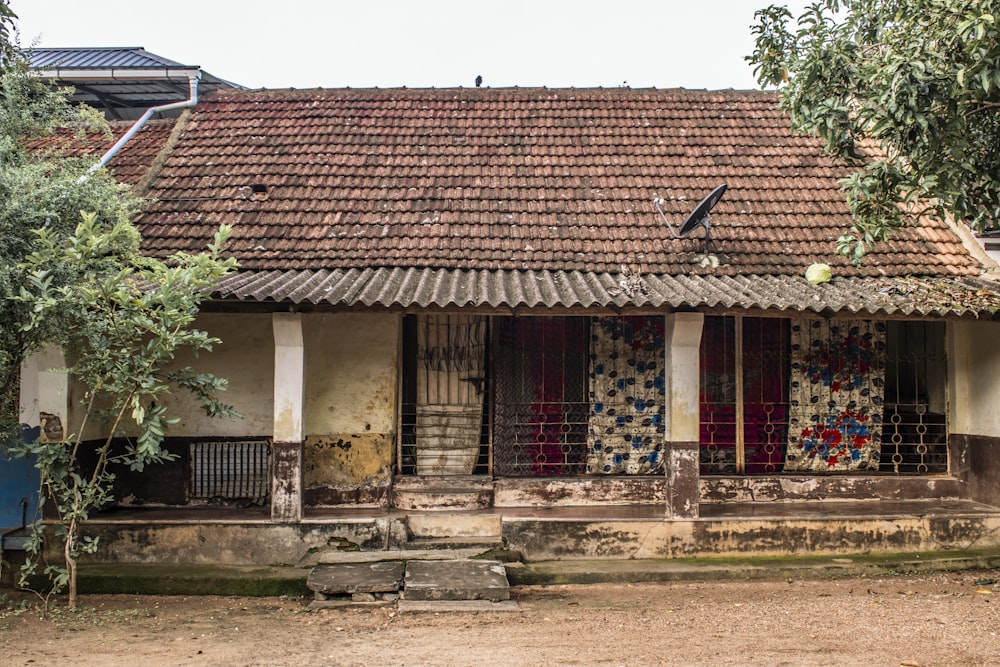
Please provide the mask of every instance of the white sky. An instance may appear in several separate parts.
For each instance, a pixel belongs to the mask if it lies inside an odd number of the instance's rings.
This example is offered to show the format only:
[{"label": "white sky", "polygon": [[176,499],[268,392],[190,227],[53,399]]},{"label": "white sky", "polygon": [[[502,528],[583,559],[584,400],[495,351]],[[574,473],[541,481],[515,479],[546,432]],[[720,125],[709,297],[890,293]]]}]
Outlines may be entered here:
[{"label": "white sky", "polygon": [[473,86],[476,75],[484,76],[484,86],[613,87],[627,83],[630,87],[757,88],[750,66],[742,59],[754,48],[750,27],[755,9],[774,2],[789,5],[796,16],[808,0],[271,0],[166,0],[11,0],[11,8],[18,14],[21,46],[144,46],[148,51],[252,88]]}]

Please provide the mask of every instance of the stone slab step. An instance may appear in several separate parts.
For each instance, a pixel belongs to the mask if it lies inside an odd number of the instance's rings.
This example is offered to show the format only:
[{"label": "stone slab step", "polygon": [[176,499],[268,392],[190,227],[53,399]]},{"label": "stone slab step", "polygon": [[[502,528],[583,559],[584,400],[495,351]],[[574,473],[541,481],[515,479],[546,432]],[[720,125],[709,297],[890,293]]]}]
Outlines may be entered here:
[{"label": "stone slab step", "polygon": [[499,542],[502,535],[502,518],[500,514],[492,513],[453,513],[407,514],[407,528],[411,538],[451,538],[474,537],[492,538]]},{"label": "stone slab step", "polygon": [[307,587],[315,593],[326,596],[384,593],[394,593],[399,591],[403,582],[405,565],[402,560],[365,563],[343,563],[318,565],[311,570],[307,579]]},{"label": "stone slab step", "polygon": [[454,600],[487,600],[495,602],[510,599],[510,588],[503,562],[489,560],[455,560],[451,561],[408,561],[400,600],[419,601]]},{"label": "stone slab step", "polygon": [[472,600],[496,602],[510,599],[510,588],[504,564],[498,560],[454,559],[444,560],[392,560],[361,563],[328,563],[318,565],[311,570],[307,579],[307,587],[314,592],[317,602],[327,603],[314,608],[370,604],[382,604],[398,600],[421,601],[465,601]]},{"label": "stone slab step", "polygon": [[438,488],[449,488],[465,490],[493,490],[493,480],[490,476],[482,475],[454,475],[444,476],[440,475],[422,476],[408,475],[394,478],[394,489],[411,491],[430,490]]}]

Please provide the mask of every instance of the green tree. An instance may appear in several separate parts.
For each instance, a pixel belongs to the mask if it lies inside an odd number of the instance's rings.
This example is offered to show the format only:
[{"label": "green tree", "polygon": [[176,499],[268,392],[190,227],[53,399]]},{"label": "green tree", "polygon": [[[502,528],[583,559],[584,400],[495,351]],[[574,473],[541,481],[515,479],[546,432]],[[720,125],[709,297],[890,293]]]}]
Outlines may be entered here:
[{"label": "green tree", "polygon": [[[83,210],[93,212],[100,228],[109,228],[130,218],[138,209],[138,200],[125,188],[116,183],[104,169],[81,182],[80,178],[94,161],[90,158],[66,158],[55,152],[29,150],[30,142],[61,128],[80,130],[107,129],[106,121],[92,108],[70,106],[65,91],[54,90],[29,72],[24,59],[14,59],[0,67],[0,321],[3,325],[0,329],[0,448],[18,434],[18,377],[21,362],[54,334],[55,322],[50,323],[50,331],[35,330],[30,337],[22,326],[29,316],[27,304],[13,300],[25,283],[26,275],[20,265],[37,247],[39,241],[33,230],[44,228],[61,235],[72,233]],[[68,283],[74,280],[78,269],[68,265],[53,268],[54,280]],[[6,54],[9,48],[0,31],[0,52]],[[0,2],[0,25],[4,25],[5,3]]]},{"label": "green tree", "polygon": [[755,51],[748,57],[762,86],[780,88],[781,103],[797,129],[823,138],[826,151],[858,167],[844,184],[854,226],[839,240],[838,249],[857,265],[871,245],[885,239],[894,228],[914,223],[922,216],[951,217],[980,230],[996,227],[1000,218],[1000,13],[1000,0],[818,0],[795,21],[787,8],[773,5],[756,12]]},{"label": "green tree", "polygon": [[[210,416],[238,414],[217,397],[226,387],[226,380],[174,365],[177,350],[207,351],[220,341],[191,326],[212,285],[235,266],[235,259],[220,257],[230,229],[222,227],[204,254],[177,254],[164,262],[139,255],[137,230],[125,219],[102,231],[96,215],[86,212],[73,234],[66,238],[45,228],[37,230],[38,247],[22,264],[28,279],[15,300],[29,307],[29,319],[21,327],[30,338],[40,332],[49,344],[59,344],[71,359],[67,373],[84,388],[80,411],[62,442],[31,441],[22,450],[36,457],[43,490],[40,504],[52,503],[56,536],[62,540],[64,564],[45,568],[56,590],[69,586],[69,607],[77,606],[76,572],[79,555],[96,550],[97,539],[82,537],[82,525],[93,511],[112,501],[113,465],[140,471],[147,465],[172,458],[161,446],[167,427],[178,419],[168,416],[162,400],[176,387],[192,393]],[[37,570],[42,530],[36,522],[25,578]],[[70,284],[58,279],[52,267],[74,268],[75,278]],[[94,465],[81,465],[81,455],[87,447]],[[55,336],[50,335],[52,320],[61,323]],[[89,426],[99,424],[96,445]],[[122,446],[115,438],[127,437]]]},{"label": "green tree", "polygon": [[[171,457],[161,444],[171,419],[164,405],[165,394],[178,390],[192,393],[210,415],[236,415],[234,409],[218,400],[226,380],[175,365],[178,350],[207,351],[218,341],[193,327],[194,319],[212,284],[235,267],[235,260],[221,256],[230,229],[222,227],[204,254],[179,254],[160,262],[140,255],[139,234],[130,221],[140,202],[103,169],[88,173],[96,158],[72,158],[31,148],[31,140],[60,128],[89,129],[108,126],[96,110],[69,104],[67,91],[55,90],[29,72],[19,50],[11,44],[15,18],[6,0],[0,0],[0,323],[0,448],[10,443],[15,454],[34,456],[42,482],[39,504],[47,507],[56,536],[62,540],[64,562],[44,567],[56,591],[69,587],[69,606],[77,606],[76,569],[78,556],[96,549],[96,541],[83,535],[83,525],[92,511],[112,501],[113,466],[123,465],[136,470]],[[30,354],[48,345],[61,346],[70,361],[65,370],[84,393],[81,407],[68,416],[62,440],[19,443],[18,396],[20,365]],[[37,519],[22,582],[40,568],[42,525]]]},{"label": "green tree", "polygon": [[12,35],[15,29],[16,14],[10,9],[8,0],[0,0],[0,68],[6,68],[17,56]]}]

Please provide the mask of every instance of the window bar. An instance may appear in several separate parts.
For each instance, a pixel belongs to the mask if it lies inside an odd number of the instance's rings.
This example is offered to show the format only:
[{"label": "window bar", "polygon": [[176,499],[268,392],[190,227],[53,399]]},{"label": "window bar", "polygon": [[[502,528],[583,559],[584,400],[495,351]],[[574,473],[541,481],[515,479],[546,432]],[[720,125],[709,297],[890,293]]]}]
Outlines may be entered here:
[{"label": "window bar", "polygon": [[484,412],[488,417],[487,432],[487,473],[491,478],[494,474],[494,431],[496,395],[496,376],[495,368],[496,360],[490,345],[495,332],[493,316],[487,316],[486,320],[488,328],[484,343],[484,353],[487,348],[490,352],[486,355],[488,363],[484,364],[482,371],[483,378],[482,383],[486,405]]},{"label": "window bar", "polygon": [[743,316],[735,316],[735,379],[735,429],[736,451],[736,469],[739,474],[745,472],[746,466],[746,459],[744,438],[745,434],[744,415],[743,350]]},{"label": "window bar", "polygon": [[928,461],[927,430],[927,426],[925,422],[926,405],[918,404],[916,408],[917,418],[917,424],[915,429],[918,437],[918,442],[915,449],[918,455],[918,462],[916,468],[918,474],[927,474],[929,471]]}]

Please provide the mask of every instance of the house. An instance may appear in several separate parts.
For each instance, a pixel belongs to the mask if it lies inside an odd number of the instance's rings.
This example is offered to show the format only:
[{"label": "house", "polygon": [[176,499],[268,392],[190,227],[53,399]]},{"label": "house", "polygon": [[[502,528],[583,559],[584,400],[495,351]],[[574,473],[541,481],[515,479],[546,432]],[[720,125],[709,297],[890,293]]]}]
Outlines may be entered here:
[{"label": "house", "polygon": [[[773,94],[727,90],[517,89],[217,90],[175,119],[143,129],[110,165],[151,201],[137,219],[150,255],[200,251],[221,223],[234,226],[230,247],[242,269],[219,283],[197,324],[225,342],[197,364],[231,381],[227,399],[245,415],[241,421],[208,420],[180,396],[169,407],[182,418],[165,441],[178,460],[118,479],[119,511],[90,521],[105,559],[293,563],[312,551],[350,543],[364,549],[395,548],[418,539],[492,537],[532,558],[651,557],[951,549],[1000,545],[1000,389],[994,381],[1000,366],[1000,288],[994,264],[960,224],[927,220],[878,245],[858,268],[835,255],[835,241],[851,224],[839,183],[849,169],[821,155],[819,141],[793,133]],[[73,382],[51,389],[57,359],[35,359],[26,371],[26,405],[73,419]],[[721,183],[728,187],[705,223],[678,239],[673,230]],[[832,265],[832,281],[814,286],[803,275],[817,261]]]}]

